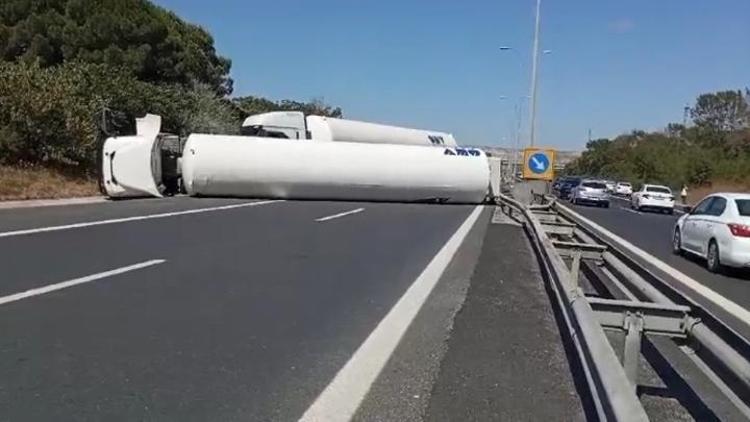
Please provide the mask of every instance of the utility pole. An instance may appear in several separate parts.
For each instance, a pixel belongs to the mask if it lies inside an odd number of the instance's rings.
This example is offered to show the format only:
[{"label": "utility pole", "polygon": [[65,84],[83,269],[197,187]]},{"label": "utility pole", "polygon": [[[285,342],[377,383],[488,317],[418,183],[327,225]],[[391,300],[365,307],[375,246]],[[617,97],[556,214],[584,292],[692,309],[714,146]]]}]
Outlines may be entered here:
[{"label": "utility pole", "polygon": [[687,122],[690,109],[690,108],[687,104],[684,108],[683,117],[683,126],[686,127],[687,127]]},{"label": "utility pole", "polygon": [[537,85],[538,72],[539,50],[540,20],[540,16],[541,0],[536,0],[536,8],[535,29],[533,47],[532,72],[531,91],[530,131],[530,146],[534,147],[536,138],[536,119],[537,97]]},{"label": "utility pole", "polygon": [[514,170],[513,177],[515,177],[518,171],[518,161],[520,160],[519,156],[520,152],[521,134],[522,105],[522,97],[517,103],[515,108],[516,120],[515,142],[514,149]]}]

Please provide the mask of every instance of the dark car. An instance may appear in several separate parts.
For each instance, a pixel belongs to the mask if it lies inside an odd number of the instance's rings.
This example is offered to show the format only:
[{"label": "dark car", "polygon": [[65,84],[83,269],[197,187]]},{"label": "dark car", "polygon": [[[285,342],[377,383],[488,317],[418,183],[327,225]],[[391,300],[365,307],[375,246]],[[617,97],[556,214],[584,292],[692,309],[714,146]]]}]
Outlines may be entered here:
[{"label": "dark car", "polygon": [[558,190],[559,190],[560,185],[566,180],[566,177],[559,177],[555,179],[552,184],[552,191],[555,192]]},{"label": "dark car", "polygon": [[557,196],[562,199],[567,199],[570,197],[572,190],[576,188],[581,182],[582,178],[568,178],[561,182],[557,191]]},{"label": "dark car", "polygon": [[574,177],[568,176],[561,176],[556,178],[553,182],[551,186],[552,192],[556,195],[557,195],[563,183],[573,178]]}]

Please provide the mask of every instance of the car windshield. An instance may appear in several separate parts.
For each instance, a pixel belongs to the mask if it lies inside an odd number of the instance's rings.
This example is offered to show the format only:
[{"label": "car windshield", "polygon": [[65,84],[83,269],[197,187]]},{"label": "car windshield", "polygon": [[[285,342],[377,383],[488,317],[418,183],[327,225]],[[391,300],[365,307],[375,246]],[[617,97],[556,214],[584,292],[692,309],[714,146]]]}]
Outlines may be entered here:
[{"label": "car windshield", "polygon": [[583,185],[581,186],[594,189],[606,189],[606,185],[604,183],[598,182],[585,182],[581,184]]},{"label": "car windshield", "polygon": [[623,187],[631,187],[631,183],[621,182],[617,184],[620,186]]},{"label": "car windshield", "polygon": [[739,214],[742,216],[750,217],[750,199],[736,199],[735,202],[736,203]]},{"label": "car windshield", "polygon": [[654,186],[648,186],[646,189],[647,192],[658,193],[670,194],[672,193],[670,189],[666,187]]}]

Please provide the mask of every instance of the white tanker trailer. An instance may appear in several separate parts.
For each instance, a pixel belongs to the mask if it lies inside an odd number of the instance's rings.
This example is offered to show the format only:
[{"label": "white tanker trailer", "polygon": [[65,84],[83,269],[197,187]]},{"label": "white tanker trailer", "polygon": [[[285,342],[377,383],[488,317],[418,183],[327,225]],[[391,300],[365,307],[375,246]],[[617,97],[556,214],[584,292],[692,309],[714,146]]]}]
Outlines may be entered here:
[{"label": "white tanker trailer", "polygon": [[302,112],[292,112],[279,111],[248,116],[242,125],[241,134],[248,136],[308,140],[326,142],[348,142],[363,143],[450,146],[457,146],[454,136],[444,132],[406,128],[366,122],[333,118],[314,115],[305,116]]},{"label": "white tanker trailer", "polygon": [[296,199],[328,199],[407,202],[480,203],[487,197],[490,182],[489,165],[486,155],[480,150],[471,148],[344,142],[301,142],[291,139],[270,139],[266,137],[191,134],[182,148],[177,137],[159,133],[160,119],[157,115],[137,120],[137,135],[106,139],[103,149],[101,185],[106,195],[113,198],[153,196],[159,197],[183,191],[194,196],[221,196]]},{"label": "white tanker trailer", "polygon": [[191,195],[258,197],[301,199],[322,199],[408,202],[419,201],[463,203],[480,203],[486,198],[489,184],[489,167],[485,154],[477,149],[455,148],[434,148],[418,146],[352,143],[348,142],[301,142],[227,136],[193,134],[187,139],[182,159],[182,174],[187,193]]}]

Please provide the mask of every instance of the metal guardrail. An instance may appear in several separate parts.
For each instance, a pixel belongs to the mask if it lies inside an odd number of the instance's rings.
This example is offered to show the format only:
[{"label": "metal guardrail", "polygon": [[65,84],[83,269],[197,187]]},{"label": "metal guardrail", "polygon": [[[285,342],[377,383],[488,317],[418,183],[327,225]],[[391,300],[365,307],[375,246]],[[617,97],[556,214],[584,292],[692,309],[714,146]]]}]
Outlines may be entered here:
[{"label": "metal guardrail", "polygon": [[[509,213],[517,213],[523,216],[527,232],[541,258],[551,283],[571,338],[575,345],[578,359],[584,369],[590,393],[600,420],[629,421],[649,420],[636,394],[638,363],[643,336],[664,336],[674,339],[690,350],[690,356],[697,366],[736,407],[741,413],[750,419],[750,343],[694,301],[683,295],[631,256],[625,246],[586,223],[581,216],[555,202],[554,198],[536,194],[532,205],[524,206],[508,196],[498,196],[497,203]],[[610,275],[608,279],[627,300],[586,297],[579,284],[582,263],[593,264],[606,269]],[[624,333],[625,341],[621,364],[603,330],[614,330]]]},{"label": "metal guardrail", "polygon": [[509,197],[500,194],[498,200],[512,216],[513,211],[520,213],[527,222],[525,226],[550,278],[570,336],[576,348],[578,356],[600,420],[631,421],[647,421],[648,418],[623,368],[608,341],[595,316],[594,312],[579,286],[573,282],[571,274],[542,225],[530,209]]},{"label": "metal guardrail", "polygon": [[713,314],[692,299],[675,289],[663,279],[640,263],[629,254],[626,247],[614,239],[596,230],[588,224],[577,214],[567,208],[554,205],[560,215],[575,223],[578,227],[577,236],[589,243],[603,243],[607,245],[608,250],[603,256],[605,263],[627,283],[632,293],[651,302],[665,306],[684,306],[690,310],[685,321],[686,333],[686,344],[700,361],[699,367],[738,408],[750,420],[750,342]]}]

